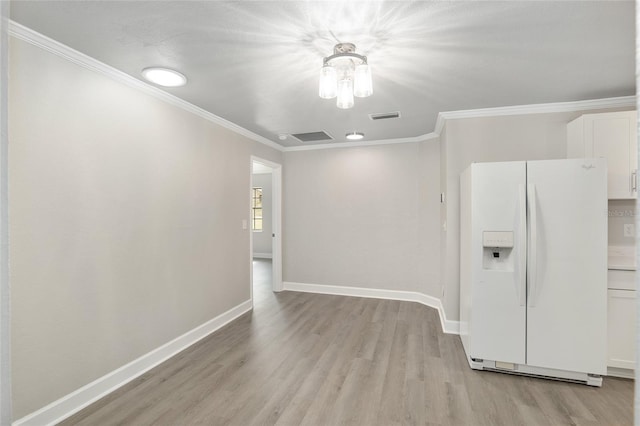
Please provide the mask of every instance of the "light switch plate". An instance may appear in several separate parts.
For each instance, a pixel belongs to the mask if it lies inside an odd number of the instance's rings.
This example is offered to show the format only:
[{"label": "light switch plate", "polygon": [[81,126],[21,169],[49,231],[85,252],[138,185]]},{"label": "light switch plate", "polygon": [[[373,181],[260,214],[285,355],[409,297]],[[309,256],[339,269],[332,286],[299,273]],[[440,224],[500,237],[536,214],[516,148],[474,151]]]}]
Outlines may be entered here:
[{"label": "light switch plate", "polygon": [[242,220],[242,229],[245,230],[248,228],[248,221],[246,220]]},{"label": "light switch plate", "polygon": [[624,224],[624,237],[634,237],[635,235],[635,225],[633,224]]}]

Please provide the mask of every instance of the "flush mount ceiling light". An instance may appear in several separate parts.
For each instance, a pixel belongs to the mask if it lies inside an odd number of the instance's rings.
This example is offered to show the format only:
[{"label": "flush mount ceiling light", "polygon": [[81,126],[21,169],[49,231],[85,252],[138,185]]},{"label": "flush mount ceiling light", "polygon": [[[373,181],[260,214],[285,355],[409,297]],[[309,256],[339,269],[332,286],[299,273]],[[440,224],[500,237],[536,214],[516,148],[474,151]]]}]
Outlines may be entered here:
[{"label": "flush mount ceiling light", "polygon": [[364,135],[363,133],[357,132],[350,132],[345,135],[348,140],[359,140],[363,139]]},{"label": "flush mount ceiling light", "polygon": [[367,62],[367,57],[355,53],[356,47],[353,43],[340,43],[334,46],[334,54],[324,58],[320,77],[319,92],[319,96],[324,99],[331,99],[337,96],[337,107],[343,109],[353,108],[354,103],[354,96],[359,97],[369,97],[373,92],[371,70]]},{"label": "flush mount ceiling light", "polygon": [[187,80],[184,75],[176,71],[166,68],[150,67],[142,70],[142,74],[145,79],[155,84],[166,87],[177,87],[185,85]]}]

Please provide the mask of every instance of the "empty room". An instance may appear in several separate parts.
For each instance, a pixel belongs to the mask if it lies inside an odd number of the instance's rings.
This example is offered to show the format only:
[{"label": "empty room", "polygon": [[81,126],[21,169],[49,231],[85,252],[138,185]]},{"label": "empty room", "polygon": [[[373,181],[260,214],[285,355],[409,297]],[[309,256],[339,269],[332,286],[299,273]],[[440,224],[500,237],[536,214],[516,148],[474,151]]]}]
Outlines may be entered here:
[{"label": "empty room", "polygon": [[636,228],[638,181],[636,77],[636,6],[634,1],[1,1],[0,31],[0,425],[365,425],[633,425],[636,361]]}]

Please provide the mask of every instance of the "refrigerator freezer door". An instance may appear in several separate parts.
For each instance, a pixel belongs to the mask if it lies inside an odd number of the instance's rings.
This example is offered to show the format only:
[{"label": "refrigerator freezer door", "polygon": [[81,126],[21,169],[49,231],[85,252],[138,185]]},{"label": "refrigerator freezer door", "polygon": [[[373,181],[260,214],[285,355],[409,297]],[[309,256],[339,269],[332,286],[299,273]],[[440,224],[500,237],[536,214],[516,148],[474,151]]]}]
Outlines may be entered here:
[{"label": "refrigerator freezer door", "polygon": [[[479,163],[471,165],[471,207],[470,216],[471,226],[469,251],[471,260],[470,283],[472,297],[469,320],[470,357],[520,364],[525,362],[526,307],[524,303],[526,256],[526,200],[524,196],[526,181],[526,162],[506,162],[487,164]],[[487,235],[500,237],[492,244],[492,238],[486,239]]]},{"label": "refrigerator freezer door", "polygon": [[533,366],[606,375],[607,279],[607,172],[605,159],[572,159],[568,160],[534,161],[527,164],[529,234],[529,249],[529,272],[527,307],[527,364]]}]

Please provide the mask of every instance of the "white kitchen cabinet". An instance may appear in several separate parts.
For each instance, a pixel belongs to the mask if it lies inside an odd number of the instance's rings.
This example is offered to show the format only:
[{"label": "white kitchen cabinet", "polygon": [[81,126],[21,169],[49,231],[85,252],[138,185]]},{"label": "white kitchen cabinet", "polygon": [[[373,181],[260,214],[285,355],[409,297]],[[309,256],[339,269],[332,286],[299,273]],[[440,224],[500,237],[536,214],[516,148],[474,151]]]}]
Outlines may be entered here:
[{"label": "white kitchen cabinet", "polygon": [[608,199],[637,199],[637,111],[623,111],[619,112],[592,114],[586,114],[569,123],[567,127],[567,158],[602,157],[607,158],[608,168]]},{"label": "white kitchen cabinet", "polygon": [[636,291],[630,290],[624,290],[608,289],[608,367],[631,370],[635,369],[636,316]]}]

